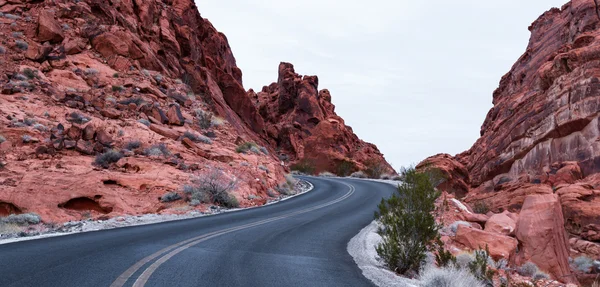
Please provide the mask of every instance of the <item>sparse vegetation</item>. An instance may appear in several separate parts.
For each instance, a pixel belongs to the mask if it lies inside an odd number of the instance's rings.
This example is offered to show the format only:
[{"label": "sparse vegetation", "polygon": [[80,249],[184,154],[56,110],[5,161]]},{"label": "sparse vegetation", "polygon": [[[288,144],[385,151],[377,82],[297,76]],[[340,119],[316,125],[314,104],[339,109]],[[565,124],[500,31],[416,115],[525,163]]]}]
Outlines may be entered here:
[{"label": "sparse vegetation", "polygon": [[269,155],[269,153],[266,147],[262,146],[260,147],[259,148],[260,152],[261,152],[266,155]]},{"label": "sparse vegetation", "polygon": [[167,193],[166,193],[160,198],[161,202],[165,202],[163,203],[176,201],[180,199],[181,199],[181,197],[178,193],[174,192],[169,192]]},{"label": "sparse vegetation", "polygon": [[474,252],[474,260],[469,263],[468,267],[472,274],[481,281],[485,283],[486,286],[493,286],[493,278],[496,272],[496,271],[488,267],[488,262],[492,261],[489,255],[489,253],[487,245],[485,250],[481,249]]},{"label": "sparse vegetation", "polygon": [[219,127],[223,125],[227,122],[225,119],[221,118],[222,117],[213,116],[211,121],[211,125],[214,127]]},{"label": "sparse vegetation", "polygon": [[118,85],[113,85],[112,87],[112,91],[115,92],[121,92],[125,90],[126,89],[122,86]]},{"label": "sparse vegetation", "polygon": [[252,149],[254,148],[257,152],[260,152],[256,143],[250,142],[245,142],[237,146],[236,151],[238,153],[245,153],[249,151],[253,151],[254,152]]},{"label": "sparse vegetation", "polygon": [[84,74],[87,76],[94,76],[98,74],[100,72],[96,69],[92,68],[87,68],[84,70]]},{"label": "sparse vegetation", "polygon": [[237,184],[235,180],[232,180],[227,177],[222,170],[215,168],[209,168],[209,169],[192,180],[192,184],[184,186],[184,192],[190,195],[192,200],[196,200],[205,203],[211,203],[220,205],[229,208],[235,208],[239,207],[239,203],[236,197],[231,194],[230,192],[235,189]]},{"label": "sparse vegetation", "polygon": [[19,215],[14,214],[8,215],[10,216],[0,218],[0,223],[11,224],[22,226],[34,224],[38,224],[41,222],[41,218],[38,214],[34,213],[27,213],[23,214],[17,214]]},{"label": "sparse vegetation", "polygon": [[73,112],[69,115],[69,119],[66,119],[69,121],[78,124],[84,124],[90,121],[90,119],[76,112]]},{"label": "sparse vegetation", "polygon": [[144,151],[144,154],[148,156],[162,156],[167,157],[171,154],[168,148],[164,143],[160,143],[160,144],[153,145],[149,148]]},{"label": "sparse vegetation", "polygon": [[47,130],[47,127],[41,124],[37,123],[33,125],[33,128],[39,131],[43,132]]},{"label": "sparse vegetation", "polygon": [[21,38],[23,37],[23,33],[21,32],[13,32],[12,34],[13,38]]},{"label": "sparse vegetation", "polygon": [[454,221],[450,226],[450,228],[451,232],[455,234],[457,231],[459,225],[467,226],[469,227],[471,226],[470,223],[469,223],[465,221]]},{"label": "sparse vegetation", "polygon": [[23,70],[23,74],[29,79],[35,79],[39,77],[38,72],[39,71],[30,68],[26,68],[24,69]]},{"label": "sparse vegetation", "polygon": [[546,273],[539,271],[533,276],[532,280],[535,282],[535,281],[544,280],[550,279],[550,276]]},{"label": "sparse vegetation", "polygon": [[267,173],[269,173],[269,169],[265,166],[263,165],[259,165],[258,168],[259,169],[266,172]]},{"label": "sparse vegetation", "polygon": [[163,76],[159,73],[160,74],[156,74],[153,78],[160,84],[162,82],[163,78]]},{"label": "sparse vegetation", "polygon": [[292,171],[297,171],[301,173],[310,175],[314,174],[316,169],[314,163],[309,159],[304,158],[292,165],[290,167]]},{"label": "sparse vegetation", "polygon": [[125,146],[124,145],[124,149],[132,151],[137,149],[141,147],[142,145],[140,141],[136,140],[135,141],[131,141],[127,142]]},{"label": "sparse vegetation", "polygon": [[574,269],[584,273],[591,273],[594,263],[593,259],[590,258],[586,256],[579,256],[573,260],[571,264],[573,268]]},{"label": "sparse vegetation", "polygon": [[6,141],[6,138],[4,136],[0,135],[0,143],[2,143]]},{"label": "sparse vegetation", "polygon": [[97,155],[95,159],[94,164],[100,167],[105,168],[109,168],[110,164],[118,162],[123,156],[124,155],[119,152],[114,150],[110,150],[102,154]]},{"label": "sparse vegetation", "polygon": [[438,241],[436,239],[437,251],[435,254],[435,258],[437,266],[441,268],[452,267],[456,267],[456,257],[449,251],[444,248],[444,244],[438,237]]},{"label": "sparse vegetation", "polygon": [[382,224],[377,233],[382,236],[382,241],[376,248],[379,255],[390,269],[402,274],[417,273],[426,257],[426,252],[434,250],[435,240],[438,236],[439,225],[435,221],[434,215],[432,213],[435,209],[435,200],[441,195],[434,187],[429,174],[418,172],[412,167],[402,171],[405,181],[398,185],[397,191],[388,200],[383,198],[374,217]]},{"label": "sparse vegetation", "polygon": [[213,113],[200,109],[196,109],[195,112],[196,117],[196,121],[198,125],[201,129],[206,129],[210,128],[213,124]]},{"label": "sparse vegetation", "polygon": [[330,172],[325,171],[318,174],[320,175],[318,176],[323,177],[336,177],[336,175]]},{"label": "sparse vegetation", "polygon": [[526,263],[516,269],[517,273],[523,276],[529,277],[533,277],[539,270],[536,264],[535,264],[531,262],[526,262]]},{"label": "sparse vegetation", "polygon": [[6,52],[6,48],[2,46],[0,46],[0,54],[5,54]]},{"label": "sparse vegetation", "polygon": [[353,173],[349,176],[356,178],[367,178],[367,176],[364,172],[360,171],[358,171]]},{"label": "sparse vegetation", "polygon": [[480,282],[475,276],[465,269],[449,267],[447,268],[437,268],[431,265],[425,268],[420,276],[421,286],[430,287],[467,287],[465,286],[474,287],[484,287],[485,285]]},{"label": "sparse vegetation", "polygon": [[335,171],[338,176],[344,177],[349,176],[355,168],[354,162],[353,164],[352,162],[345,160],[343,160],[338,163]]},{"label": "sparse vegetation", "polygon": [[380,178],[382,174],[386,171],[386,168],[382,161],[374,159],[371,159],[365,163],[366,167],[367,167],[364,171],[368,176],[369,178],[378,179]]},{"label": "sparse vegetation", "polygon": [[203,135],[199,135],[186,131],[183,135],[184,138],[187,138],[194,142],[199,142],[207,144],[212,144],[212,140],[209,138]]},{"label": "sparse vegetation", "polygon": [[119,74],[118,73],[114,73],[113,76],[113,78],[119,78]]},{"label": "sparse vegetation", "polygon": [[33,138],[29,135],[23,135],[22,137],[22,141],[23,143],[27,143],[31,142]]},{"label": "sparse vegetation", "polygon": [[3,13],[3,17],[4,17],[11,20],[19,20],[21,17],[17,15],[5,13],[4,15]]},{"label": "sparse vegetation", "polygon": [[473,211],[478,214],[486,214],[490,211],[489,207],[485,201],[481,200],[476,202],[475,202],[473,206]]},{"label": "sparse vegetation", "polygon": [[29,46],[28,43],[22,40],[16,40],[15,43],[18,48],[25,51],[26,49],[27,51]]}]

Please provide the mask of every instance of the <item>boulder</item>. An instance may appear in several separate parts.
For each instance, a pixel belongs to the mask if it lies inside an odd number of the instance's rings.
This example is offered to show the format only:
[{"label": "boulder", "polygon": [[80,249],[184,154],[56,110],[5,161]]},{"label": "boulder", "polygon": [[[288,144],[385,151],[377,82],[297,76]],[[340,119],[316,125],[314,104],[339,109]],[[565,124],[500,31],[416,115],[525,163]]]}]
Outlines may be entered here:
[{"label": "boulder", "polygon": [[166,116],[168,119],[168,123],[171,125],[182,126],[185,124],[185,120],[181,112],[180,107],[179,105],[174,104],[169,107]]},{"label": "boulder", "polygon": [[526,198],[517,222],[515,234],[520,244],[520,248],[519,252],[516,256],[516,262],[518,266],[530,261],[534,263],[542,270],[549,273],[555,279],[567,283],[577,283],[573,277],[569,265],[569,253],[567,235],[564,228],[564,221],[561,207],[558,196],[554,194],[547,194],[543,195],[531,195]]},{"label": "boulder", "polygon": [[108,147],[112,146],[113,140],[112,138],[105,130],[101,129],[96,132],[96,141],[101,144]]},{"label": "boulder", "polygon": [[51,10],[43,9],[39,13],[37,36],[39,42],[44,42],[48,41],[54,43],[59,43],[63,41],[64,37],[61,25],[59,23],[55,18],[53,13]]},{"label": "boulder", "polygon": [[507,214],[510,212],[504,212],[504,213],[492,215],[485,224],[485,231],[505,235],[510,236],[514,235],[514,233],[516,226],[516,221]]},{"label": "boulder", "polygon": [[100,113],[104,116],[111,119],[119,119],[121,116],[121,112],[115,109],[111,108],[105,108],[101,110]]},{"label": "boulder", "polygon": [[179,132],[169,128],[155,124],[151,124],[149,128],[156,133],[163,136],[171,139],[176,140],[178,139],[180,135]]},{"label": "boulder", "polygon": [[515,251],[518,244],[517,240],[511,237],[499,234],[473,228],[469,226],[462,225],[458,225],[457,231],[454,240],[459,243],[472,250],[485,249],[487,245],[490,255],[496,260],[502,258],[508,259]]}]

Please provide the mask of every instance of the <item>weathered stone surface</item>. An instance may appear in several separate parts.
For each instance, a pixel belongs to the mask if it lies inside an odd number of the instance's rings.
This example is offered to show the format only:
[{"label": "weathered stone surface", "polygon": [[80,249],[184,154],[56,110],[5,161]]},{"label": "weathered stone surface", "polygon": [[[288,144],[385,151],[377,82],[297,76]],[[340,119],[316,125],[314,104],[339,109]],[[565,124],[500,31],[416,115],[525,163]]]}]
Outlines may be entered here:
[{"label": "weathered stone surface", "polygon": [[544,195],[532,195],[527,197],[525,201],[517,222],[515,234],[520,244],[520,249],[515,258],[518,265],[522,265],[526,262],[530,261],[534,263],[542,270],[548,272],[556,279],[566,283],[576,283],[576,280],[571,276],[571,272],[568,260],[569,256],[567,235],[564,228],[564,220],[558,196],[554,194],[546,194]]},{"label": "weathered stone surface", "polygon": [[455,241],[463,245],[471,250],[475,250],[488,248],[491,256],[496,260],[504,258],[508,259],[516,250],[518,243],[516,239],[499,234],[473,228],[469,226],[459,225],[455,237]]},{"label": "weathered stone surface", "polygon": [[166,116],[168,119],[168,123],[172,125],[181,126],[185,125],[185,120],[181,112],[180,107],[181,106],[175,104],[170,106],[167,112]]},{"label": "weathered stone surface", "polygon": [[39,14],[38,26],[37,35],[39,41],[42,42],[51,41],[49,42],[58,43],[64,40],[64,35],[61,27],[59,23],[55,18],[53,12],[49,10],[42,10]]},{"label": "weathered stone surface", "polygon": [[149,129],[165,137],[175,140],[179,138],[180,134],[176,131],[167,127],[162,126],[154,124],[152,124]]},{"label": "weathered stone surface", "polygon": [[510,236],[514,235],[514,233],[516,226],[516,221],[507,214],[509,212],[505,212],[500,214],[495,214],[490,217],[485,224],[485,229],[483,230],[490,232]]}]

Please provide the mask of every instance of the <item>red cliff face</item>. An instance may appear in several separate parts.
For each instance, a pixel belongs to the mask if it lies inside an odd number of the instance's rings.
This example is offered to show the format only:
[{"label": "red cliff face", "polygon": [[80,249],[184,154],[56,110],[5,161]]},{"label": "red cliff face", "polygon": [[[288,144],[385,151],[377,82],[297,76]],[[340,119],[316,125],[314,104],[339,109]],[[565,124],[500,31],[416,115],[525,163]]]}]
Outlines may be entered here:
[{"label": "red cliff face", "polygon": [[346,175],[357,170],[362,170],[377,165],[384,172],[393,172],[392,168],[386,161],[375,145],[360,140],[353,131],[351,127],[345,125],[344,120],[335,113],[335,107],[332,103],[329,90],[318,90],[319,79],[315,76],[302,76],[296,73],[292,64],[282,62],[279,67],[279,76],[277,82],[265,87],[257,94],[252,89],[248,92],[249,98],[253,99],[267,126],[266,130],[269,141],[273,147],[292,162],[302,162],[314,166],[315,172],[328,171],[342,175]]},{"label": "red cliff face", "polygon": [[453,188],[453,192],[468,193],[465,201],[484,203],[496,212],[504,210],[519,211],[528,195],[554,193],[559,196],[565,219],[565,227],[571,237],[582,238],[591,242],[600,243],[600,123],[600,12],[594,0],[573,0],[559,9],[555,8],[545,13],[530,26],[531,38],[526,51],[508,73],[501,79],[499,88],[493,93],[493,107],[489,112],[481,128],[481,136],[469,150],[453,158],[446,155],[435,156],[423,162],[442,167],[450,179],[446,184]]}]

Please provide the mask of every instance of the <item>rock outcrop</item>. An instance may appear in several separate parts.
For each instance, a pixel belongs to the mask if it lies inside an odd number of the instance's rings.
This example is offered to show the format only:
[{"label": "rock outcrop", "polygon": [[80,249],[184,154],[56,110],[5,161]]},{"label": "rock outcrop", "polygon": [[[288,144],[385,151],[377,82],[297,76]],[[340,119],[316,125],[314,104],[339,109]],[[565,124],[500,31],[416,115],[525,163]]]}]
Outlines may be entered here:
[{"label": "rock outcrop", "polygon": [[[302,85],[302,102],[309,100],[309,105],[299,104],[298,89],[288,86],[296,81],[295,76],[282,76],[282,109],[264,118],[259,111],[261,106],[243,87],[242,76],[225,35],[217,31],[208,20],[202,18],[193,0],[51,1],[0,1],[0,113],[0,216],[16,213],[37,212],[47,222],[61,222],[86,218],[103,218],[127,214],[178,212],[208,208],[208,204],[191,205],[181,200],[166,204],[158,199],[167,192],[178,192],[184,196],[183,187],[205,170],[220,169],[224,177],[239,183],[234,194],[242,206],[262,205],[274,195],[289,169],[276,154],[275,147],[281,147],[298,159],[297,152],[314,156],[316,150],[322,150],[320,166],[347,158],[359,168],[369,158],[384,160],[375,147],[360,141],[333,111],[333,104],[317,99],[316,77]],[[250,141],[265,148],[247,152],[236,152],[237,146]],[[292,122],[289,114],[300,107],[316,109],[296,114],[298,118]],[[95,161],[94,156],[118,151],[117,157]],[[275,126],[271,115],[295,126]],[[326,125],[315,122],[333,120],[338,123]]]},{"label": "rock outcrop", "polygon": [[386,161],[375,145],[360,140],[350,126],[345,125],[344,120],[335,113],[335,109],[330,92],[325,89],[319,90],[319,81],[317,76],[302,76],[296,73],[292,64],[283,62],[279,66],[279,73],[278,82],[265,86],[257,93],[250,89],[247,96],[253,100],[267,126],[266,132],[268,136],[268,140],[274,149],[278,151],[283,158],[292,163],[299,162],[309,165],[317,172],[327,171],[346,176],[354,171],[375,168],[381,170],[381,173],[392,173],[393,169]]},{"label": "rock outcrop", "polygon": [[[532,260],[548,269],[558,279],[569,282],[567,257],[568,241],[561,236],[565,229],[573,244],[579,242],[577,248],[571,245],[571,256],[579,255],[572,250],[596,250],[588,247],[600,242],[600,104],[600,19],[599,8],[594,0],[573,0],[559,8],[554,8],[546,12],[530,26],[531,36],[528,47],[509,72],[501,79],[499,87],[493,94],[493,108],[489,111],[480,131],[481,136],[470,149],[453,157],[448,155],[437,155],[425,160],[420,166],[439,167],[449,179],[441,188],[456,195],[473,206],[480,205],[498,214],[504,211],[525,212],[530,198],[557,198],[551,206],[552,216],[564,218],[564,224],[537,224],[521,214],[516,232],[521,244],[527,245],[525,252],[519,255],[521,261]],[[531,236],[542,236],[531,243],[523,238],[524,220],[530,220],[527,233]],[[538,252],[540,240],[552,245],[550,253]],[[542,261],[552,261],[554,265],[550,266]],[[549,234],[554,234],[552,240],[548,239]]]}]

